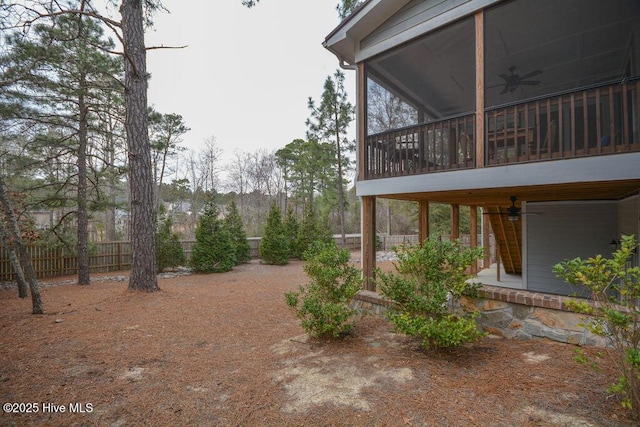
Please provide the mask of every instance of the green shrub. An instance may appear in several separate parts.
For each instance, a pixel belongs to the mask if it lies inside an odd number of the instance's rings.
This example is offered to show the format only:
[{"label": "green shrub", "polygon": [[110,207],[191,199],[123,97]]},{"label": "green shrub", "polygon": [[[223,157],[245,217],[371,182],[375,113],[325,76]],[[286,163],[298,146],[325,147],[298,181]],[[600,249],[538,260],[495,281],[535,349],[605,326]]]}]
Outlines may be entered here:
[{"label": "green shrub", "polygon": [[172,220],[170,216],[165,219],[159,219],[157,229],[155,236],[155,244],[156,266],[159,273],[166,268],[184,265],[186,260],[184,251],[178,235],[172,232]]},{"label": "green shrub", "polygon": [[290,258],[302,258],[302,251],[300,247],[299,236],[300,226],[295,216],[293,209],[289,208],[287,211],[286,217],[283,225],[284,227],[284,232],[289,245],[289,254]]},{"label": "green shrub", "polygon": [[200,217],[195,233],[196,240],[192,252],[191,263],[195,270],[206,273],[230,271],[236,263],[234,248],[230,235],[223,221],[218,218],[219,211],[216,205],[212,202],[208,202],[205,207],[205,211]]},{"label": "green shrub", "polygon": [[248,262],[251,258],[251,249],[249,245],[243,223],[236,204],[233,200],[229,207],[229,211],[225,218],[224,222],[226,227],[229,232],[234,252],[236,265]]},{"label": "green shrub", "polygon": [[476,320],[479,315],[478,311],[462,311],[458,303],[463,295],[475,296],[481,284],[466,282],[472,276],[467,273],[469,267],[478,259],[482,257],[482,248],[466,249],[461,247],[460,242],[426,240],[422,246],[403,246],[394,249],[398,257],[398,261],[394,262],[396,273],[386,273],[378,272],[378,288],[385,297],[395,302],[397,306],[388,311],[388,317],[397,331],[420,339],[423,347],[427,348],[432,347],[443,348],[456,347],[464,343],[473,342],[484,336],[476,324]]},{"label": "green shrub", "polygon": [[293,310],[301,321],[302,328],[312,337],[339,337],[351,330],[352,326],[350,321],[355,312],[350,306],[352,299],[362,287],[361,272],[349,264],[350,252],[345,249],[339,250],[334,243],[315,243],[306,254],[307,262],[303,268],[311,280],[306,286],[300,286],[299,292],[286,292],[285,297],[286,304]]},{"label": "green shrub", "polygon": [[307,253],[318,243],[332,243],[333,240],[330,232],[328,226],[318,219],[315,211],[312,206],[308,206],[305,210],[303,220],[300,226],[297,242],[299,251],[303,260],[305,259]]},{"label": "green shrub", "polygon": [[289,245],[283,224],[281,211],[275,203],[273,203],[269,212],[266,225],[260,242],[259,251],[260,259],[267,264],[282,265],[289,263]]},{"label": "green shrub", "polygon": [[[589,304],[584,300],[569,301],[565,304],[572,310],[589,315],[586,325],[591,332],[609,339],[613,351],[609,352],[620,372],[619,381],[610,387],[608,391],[621,395],[623,407],[632,410],[635,418],[640,420],[640,309],[638,305],[640,298],[640,267],[631,265],[631,261],[638,246],[634,236],[622,236],[620,249],[614,252],[610,260],[599,255],[585,260],[578,258],[560,263],[554,266],[553,270],[556,275],[570,283],[585,286],[590,290],[594,304]],[[592,363],[584,353],[580,352],[577,361],[597,367],[597,363]]]}]

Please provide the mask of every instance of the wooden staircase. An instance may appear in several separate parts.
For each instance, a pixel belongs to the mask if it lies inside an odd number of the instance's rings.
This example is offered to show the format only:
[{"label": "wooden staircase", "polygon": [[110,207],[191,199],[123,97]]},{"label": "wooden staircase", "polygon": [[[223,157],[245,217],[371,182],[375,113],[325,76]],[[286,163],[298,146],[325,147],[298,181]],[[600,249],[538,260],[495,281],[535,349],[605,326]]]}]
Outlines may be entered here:
[{"label": "wooden staircase", "polygon": [[522,274],[522,220],[514,223],[508,220],[506,208],[502,207],[489,206],[484,206],[485,218],[489,220],[492,228],[496,243],[504,269],[507,274]]}]

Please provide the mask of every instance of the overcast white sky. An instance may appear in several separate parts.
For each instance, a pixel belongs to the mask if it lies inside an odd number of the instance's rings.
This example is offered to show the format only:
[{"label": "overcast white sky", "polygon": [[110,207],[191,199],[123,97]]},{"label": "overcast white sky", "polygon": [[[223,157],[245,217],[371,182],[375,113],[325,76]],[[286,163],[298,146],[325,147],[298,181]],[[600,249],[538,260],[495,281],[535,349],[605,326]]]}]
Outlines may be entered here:
[{"label": "overcast white sky", "polygon": [[[225,158],[230,158],[235,147],[250,153],[262,147],[271,150],[280,149],[296,138],[305,138],[305,120],[310,116],[306,101],[310,95],[319,103],[324,80],[339,67],[337,58],[322,46],[322,40],[340,23],[335,7],[338,0],[263,0],[250,10],[241,5],[241,0],[162,0],[170,13],[157,13],[153,28],[146,33],[146,46],[174,46],[189,45],[186,49],[150,50],[147,56],[148,70],[151,74],[149,89],[149,102],[158,112],[180,114],[191,130],[184,138],[183,146],[196,150],[207,137],[215,136],[217,145],[223,149]],[[353,71],[345,70],[346,78],[345,85],[353,105],[355,98],[355,76]]]}]

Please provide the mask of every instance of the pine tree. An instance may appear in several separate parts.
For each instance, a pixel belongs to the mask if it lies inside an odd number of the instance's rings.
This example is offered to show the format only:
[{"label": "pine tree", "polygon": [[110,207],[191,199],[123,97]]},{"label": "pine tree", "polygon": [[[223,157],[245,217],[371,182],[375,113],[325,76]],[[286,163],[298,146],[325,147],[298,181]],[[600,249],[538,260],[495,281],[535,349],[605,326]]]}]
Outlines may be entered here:
[{"label": "pine tree", "polygon": [[291,258],[301,258],[303,252],[300,250],[299,237],[299,232],[300,226],[295,216],[295,214],[292,208],[288,208],[284,223],[284,229],[287,240],[289,244],[289,253]]},{"label": "pine tree", "polygon": [[313,207],[308,206],[305,211],[302,223],[300,227],[297,240],[302,260],[305,259],[305,254],[313,245],[316,242],[326,242],[328,243],[332,241],[332,237],[327,225],[318,220],[317,216]]},{"label": "pine tree", "polygon": [[332,141],[335,154],[335,164],[337,171],[337,179],[336,183],[337,191],[338,212],[340,223],[340,229],[343,245],[346,245],[346,221],[345,176],[351,164],[348,154],[355,149],[355,144],[347,139],[348,128],[353,118],[354,110],[352,105],[347,101],[348,97],[344,85],[345,75],[338,69],[334,74],[325,80],[321,103],[318,107],[310,97],[307,104],[311,112],[311,117],[307,120],[308,130],[308,138],[315,138],[319,141],[327,142]]},{"label": "pine tree", "polygon": [[225,219],[225,224],[230,234],[231,240],[234,248],[234,252],[236,260],[236,265],[248,262],[251,258],[251,250],[247,240],[247,238],[243,223],[234,199],[229,206],[229,211]]},{"label": "pine tree", "polygon": [[260,244],[259,252],[261,260],[268,264],[283,265],[289,263],[289,247],[282,220],[282,215],[281,211],[277,205],[273,203],[267,218],[267,222],[265,228]]},{"label": "pine tree", "polygon": [[[90,284],[88,223],[93,209],[99,205],[94,197],[101,192],[91,188],[100,176],[93,175],[91,170],[95,160],[92,156],[104,134],[100,129],[100,121],[114,112],[105,106],[107,97],[121,94],[122,61],[105,52],[114,49],[113,41],[104,38],[102,27],[94,19],[80,15],[60,15],[53,20],[54,26],[40,23],[33,26],[32,37],[25,37],[19,33],[9,34],[6,39],[8,53],[0,61],[20,71],[21,79],[6,86],[0,103],[10,105],[22,101],[19,109],[16,104],[6,112],[5,118],[41,131],[40,135],[28,141],[25,151],[36,155],[42,149],[50,153],[45,156],[37,156],[42,160],[30,166],[54,171],[53,175],[46,178],[48,191],[38,191],[44,208],[65,204],[75,208],[76,220],[74,224],[78,266],[78,283],[82,285]],[[60,166],[60,158],[74,159],[77,169]],[[75,197],[71,198],[71,186],[75,186]],[[27,171],[37,177],[39,172]],[[60,234],[63,239],[71,237]]]},{"label": "pine tree", "polygon": [[177,234],[172,232],[172,218],[168,216],[165,218],[160,218],[158,221],[158,225],[155,238],[156,256],[156,266],[159,272],[166,268],[184,265],[185,261],[185,254]]},{"label": "pine tree", "polygon": [[230,234],[222,220],[218,218],[220,212],[214,202],[210,201],[206,204],[204,212],[200,217],[195,233],[196,241],[193,248],[191,263],[195,270],[206,273],[230,271],[236,263],[233,244]]}]

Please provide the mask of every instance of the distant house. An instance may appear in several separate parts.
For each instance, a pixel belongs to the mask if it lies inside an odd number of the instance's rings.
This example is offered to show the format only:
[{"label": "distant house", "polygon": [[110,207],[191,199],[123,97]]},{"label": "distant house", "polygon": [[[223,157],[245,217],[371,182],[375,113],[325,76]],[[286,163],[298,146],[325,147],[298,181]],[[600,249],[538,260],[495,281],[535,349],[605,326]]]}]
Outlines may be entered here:
[{"label": "distant house", "polygon": [[41,230],[50,228],[52,225],[54,211],[46,210],[36,210],[28,212],[34,221],[34,225],[36,228]]},{"label": "distant house", "polygon": [[485,219],[491,223],[505,271],[520,278],[507,286],[534,292],[568,295],[577,291],[552,275],[552,265],[569,257],[609,254],[622,234],[640,234],[640,1],[636,0],[368,0],[328,35],[323,45],[337,56],[344,67],[357,70],[357,195],[363,199],[363,270],[370,277],[375,265],[375,198],[390,198],[420,202],[420,240],[428,236],[428,207],[430,202],[452,204],[454,214],[463,206],[481,207],[485,215],[471,215],[474,229]]}]

